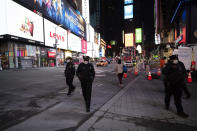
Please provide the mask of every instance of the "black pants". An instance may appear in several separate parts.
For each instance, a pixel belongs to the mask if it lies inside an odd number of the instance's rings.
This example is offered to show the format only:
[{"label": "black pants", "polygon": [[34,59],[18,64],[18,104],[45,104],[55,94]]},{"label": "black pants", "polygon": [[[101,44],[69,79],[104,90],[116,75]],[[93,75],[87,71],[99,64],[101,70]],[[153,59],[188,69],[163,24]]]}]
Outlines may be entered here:
[{"label": "black pants", "polygon": [[182,89],[180,87],[166,86],[165,89],[165,103],[166,107],[169,107],[170,103],[171,96],[175,97],[174,98],[174,102],[177,109],[177,113],[182,113],[183,111],[182,102],[181,97],[182,99]]},{"label": "black pants", "polygon": [[184,83],[183,87],[183,91],[186,96],[186,97],[190,97],[191,95],[186,84]]},{"label": "black pants", "polygon": [[122,81],[123,73],[120,73],[117,75],[118,77],[120,85],[121,83],[122,85]]},{"label": "black pants", "polygon": [[66,78],[66,82],[69,87],[68,93],[72,93],[70,92],[74,91],[75,87],[73,84],[73,78]]},{"label": "black pants", "polygon": [[90,109],[91,100],[92,86],[92,81],[89,81],[81,80],[81,84],[83,96],[86,104],[86,109]]}]

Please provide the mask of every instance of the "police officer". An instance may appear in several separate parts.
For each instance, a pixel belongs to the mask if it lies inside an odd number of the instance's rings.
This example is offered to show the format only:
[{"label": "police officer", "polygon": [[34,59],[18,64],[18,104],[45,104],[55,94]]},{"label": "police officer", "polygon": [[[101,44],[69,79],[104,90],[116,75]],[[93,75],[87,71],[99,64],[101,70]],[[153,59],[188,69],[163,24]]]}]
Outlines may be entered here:
[{"label": "police officer", "polygon": [[89,64],[89,58],[88,56],[84,56],[83,58],[84,62],[80,63],[78,68],[77,69],[76,73],[81,83],[82,91],[86,106],[86,111],[89,112],[90,112],[91,95],[92,89],[92,83],[94,79],[95,75],[95,71],[93,66],[90,62]]},{"label": "police officer", "polygon": [[185,77],[185,73],[186,71],[184,65],[181,65],[179,61],[178,62],[178,57],[176,55],[172,55],[171,57],[170,55],[170,59],[166,65],[162,70],[162,72],[165,76],[164,82],[165,84],[165,103],[166,109],[169,109],[170,101],[171,96],[173,95],[174,97],[175,105],[177,109],[177,114],[182,117],[188,117],[188,114],[184,113],[182,105],[182,101],[181,100],[182,96],[182,92],[185,85],[184,81]]},{"label": "police officer", "polygon": [[69,57],[68,56],[67,61],[66,67],[64,73],[66,78],[66,82],[69,87],[67,95],[70,96],[73,91],[75,90],[75,86],[73,85],[73,81],[75,74],[75,66],[72,61],[72,59],[73,58]]}]

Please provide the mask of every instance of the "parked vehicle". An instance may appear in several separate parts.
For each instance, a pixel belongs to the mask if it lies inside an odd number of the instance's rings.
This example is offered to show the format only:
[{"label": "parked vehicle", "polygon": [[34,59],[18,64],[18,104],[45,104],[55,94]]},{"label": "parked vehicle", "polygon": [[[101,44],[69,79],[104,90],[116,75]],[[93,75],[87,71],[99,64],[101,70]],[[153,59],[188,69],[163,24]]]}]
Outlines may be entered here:
[{"label": "parked vehicle", "polygon": [[101,60],[97,62],[96,64],[97,68],[99,66],[107,66],[108,64],[108,62],[103,60]]}]

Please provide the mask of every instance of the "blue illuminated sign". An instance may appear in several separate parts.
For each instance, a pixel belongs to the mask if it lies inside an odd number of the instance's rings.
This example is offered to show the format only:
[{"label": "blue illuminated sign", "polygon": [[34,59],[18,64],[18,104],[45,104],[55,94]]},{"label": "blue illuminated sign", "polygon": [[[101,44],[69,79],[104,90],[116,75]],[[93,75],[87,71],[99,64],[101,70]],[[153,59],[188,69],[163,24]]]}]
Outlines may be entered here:
[{"label": "blue illuminated sign", "polygon": [[124,8],[124,19],[129,19],[133,18],[133,5],[125,5]]},{"label": "blue illuminated sign", "polygon": [[124,0],[124,4],[132,4],[133,2],[133,0]]}]

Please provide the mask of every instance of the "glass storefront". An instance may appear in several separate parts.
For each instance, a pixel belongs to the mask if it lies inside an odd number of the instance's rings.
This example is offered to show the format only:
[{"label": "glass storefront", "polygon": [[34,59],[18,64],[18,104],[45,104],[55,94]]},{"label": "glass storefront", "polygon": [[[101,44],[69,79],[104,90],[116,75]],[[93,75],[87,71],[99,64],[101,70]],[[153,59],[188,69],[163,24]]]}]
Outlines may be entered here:
[{"label": "glass storefront", "polygon": [[64,51],[62,50],[60,50],[58,51],[59,55],[59,60],[58,58],[59,62],[58,60],[59,66],[64,66],[64,62],[65,60],[64,55]]},{"label": "glass storefront", "polygon": [[9,61],[8,54],[9,56],[8,50],[8,46],[6,42],[1,41],[0,44],[0,52],[1,66],[2,69],[8,69],[9,68],[9,64],[8,66],[9,63]]},{"label": "glass storefront", "polygon": [[[25,43],[21,42],[6,41],[4,42],[0,41],[0,59],[1,63],[0,70],[2,67],[3,71],[4,69],[27,68],[47,67],[55,67],[56,65],[56,49],[52,48],[38,46]],[[82,56],[83,54],[76,52],[67,51],[59,49],[58,48],[57,53],[58,66],[64,66],[65,62],[65,59],[68,57],[72,57],[73,59],[76,63],[80,63],[80,57],[82,60]]]},{"label": "glass storefront", "polygon": [[28,45],[20,44],[16,43],[18,44],[15,44],[15,48],[16,52],[15,51],[16,56],[16,60],[15,60],[16,66],[16,68],[18,64],[18,68],[25,68],[40,67],[40,47],[32,45]]},{"label": "glass storefront", "polygon": [[39,46],[31,45],[27,45],[19,43],[9,41],[4,43],[0,42],[0,47],[1,65],[2,69],[6,69],[21,68],[25,68],[40,67],[41,65],[40,60],[41,62],[40,53],[40,48]]}]

